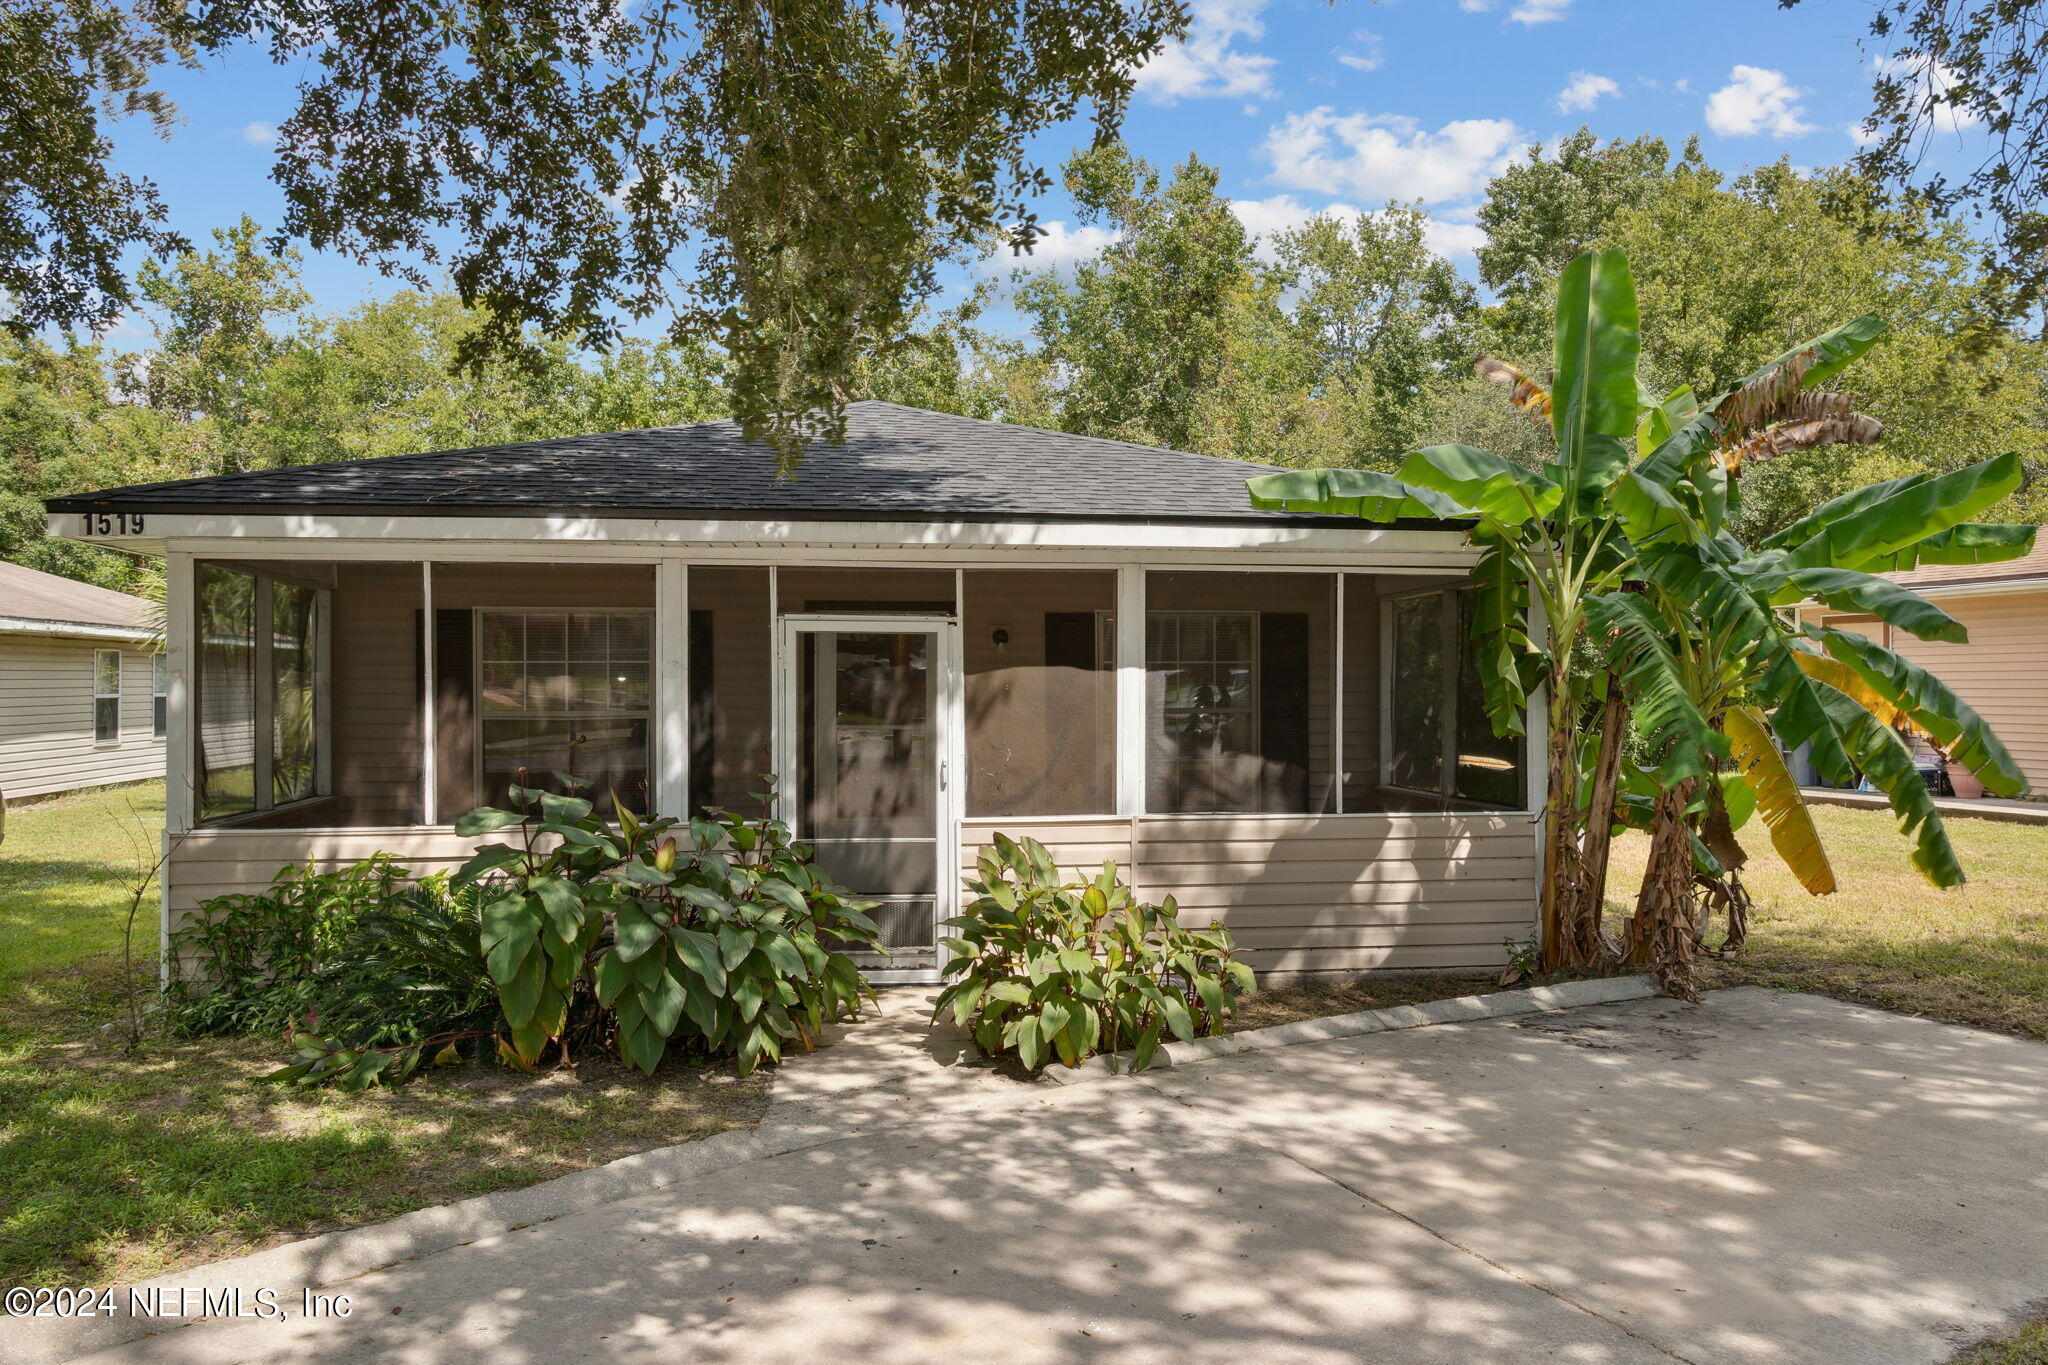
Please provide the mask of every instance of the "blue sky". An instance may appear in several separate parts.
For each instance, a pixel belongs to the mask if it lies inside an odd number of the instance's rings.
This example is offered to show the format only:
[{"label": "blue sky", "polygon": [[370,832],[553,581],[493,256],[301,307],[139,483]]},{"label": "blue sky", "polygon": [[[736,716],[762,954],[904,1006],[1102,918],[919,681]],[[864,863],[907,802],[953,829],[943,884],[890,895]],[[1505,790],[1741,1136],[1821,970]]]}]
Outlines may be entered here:
[{"label": "blue sky", "polygon": [[[1372,209],[1392,199],[1425,201],[1437,245],[1468,269],[1478,235],[1470,220],[1485,180],[1530,142],[1545,142],[1587,123],[1604,138],[1654,132],[1676,144],[1697,131],[1710,161],[1731,171],[1789,154],[1797,165],[1830,165],[1852,154],[1871,78],[1857,44],[1871,11],[1862,0],[1811,0],[1788,12],[1771,0],[1631,4],[1607,0],[1193,0],[1194,31],[1144,71],[1124,134],[1141,156],[1169,165],[1193,151],[1222,169],[1222,189],[1255,231],[1285,227],[1318,211]],[[248,51],[164,78],[184,120],[167,144],[134,120],[117,132],[121,161],[160,183],[176,225],[198,240],[246,212],[268,227],[281,217],[281,197],[268,179],[270,130],[288,114],[298,73]],[[342,309],[398,286],[344,260],[308,252],[304,282],[322,309]],[[1092,251],[1102,238],[1075,223],[1057,190],[1038,206],[1051,231],[1039,256],[1055,262]],[[1039,150],[1050,171],[1089,131],[1073,125],[1043,139]]]}]

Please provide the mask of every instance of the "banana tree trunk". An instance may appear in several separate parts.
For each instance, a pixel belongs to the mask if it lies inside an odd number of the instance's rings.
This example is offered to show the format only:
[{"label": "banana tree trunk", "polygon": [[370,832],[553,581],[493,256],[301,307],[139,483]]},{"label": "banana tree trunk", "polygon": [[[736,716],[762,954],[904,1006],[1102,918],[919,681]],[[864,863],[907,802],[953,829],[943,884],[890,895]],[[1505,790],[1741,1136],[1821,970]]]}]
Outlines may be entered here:
[{"label": "banana tree trunk", "polygon": [[1693,973],[1696,930],[1692,892],[1694,863],[1685,812],[1695,783],[1689,779],[1659,793],[1655,808],[1650,852],[1629,933],[1627,958],[1631,965],[1651,969],[1669,994],[1691,1001],[1700,998]]},{"label": "banana tree trunk", "polygon": [[1562,671],[1554,670],[1549,681],[1549,769],[1545,808],[1541,965],[1546,972],[1577,970],[1599,965],[1603,956],[1596,908],[1589,914],[1581,837],[1585,815],[1580,805],[1575,736],[1576,700]]},{"label": "banana tree trunk", "polygon": [[1627,726],[1628,708],[1619,680],[1609,675],[1587,808],[1583,861],[1584,875],[1583,897],[1591,935],[1604,954],[1605,942],[1602,923],[1608,879],[1614,811],[1622,750]]}]

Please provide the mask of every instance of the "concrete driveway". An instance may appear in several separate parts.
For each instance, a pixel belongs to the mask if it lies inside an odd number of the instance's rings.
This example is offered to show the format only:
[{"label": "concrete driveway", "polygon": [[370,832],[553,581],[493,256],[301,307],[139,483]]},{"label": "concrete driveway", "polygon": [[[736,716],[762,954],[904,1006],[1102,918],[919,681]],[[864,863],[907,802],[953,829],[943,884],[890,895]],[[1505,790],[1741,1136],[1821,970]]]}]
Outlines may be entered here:
[{"label": "concrete driveway", "polygon": [[1305,1045],[1073,1088],[894,1081],[793,1106],[837,1117],[845,1135],[329,1286],[354,1300],[347,1321],[216,1321],[170,1330],[93,1358],[129,1361],[954,1361],[1481,1362],[1936,1361],[2048,1294],[2048,1046],[1805,997],[1735,989],[1691,1007],[1660,999]]}]

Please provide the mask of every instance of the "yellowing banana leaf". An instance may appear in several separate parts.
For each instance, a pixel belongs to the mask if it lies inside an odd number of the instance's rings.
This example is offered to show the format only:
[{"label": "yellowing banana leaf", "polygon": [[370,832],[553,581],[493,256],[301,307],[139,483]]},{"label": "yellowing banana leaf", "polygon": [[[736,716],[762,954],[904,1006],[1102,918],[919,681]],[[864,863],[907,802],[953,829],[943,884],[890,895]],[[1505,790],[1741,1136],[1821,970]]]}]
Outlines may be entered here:
[{"label": "yellowing banana leaf", "polygon": [[1810,894],[1823,895],[1837,890],[1837,882],[1825,849],[1795,780],[1786,766],[1761,714],[1750,708],[1737,707],[1724,714],[1723,723],[1734,757],[1749,785],[1772,842],[1781,859]]}]

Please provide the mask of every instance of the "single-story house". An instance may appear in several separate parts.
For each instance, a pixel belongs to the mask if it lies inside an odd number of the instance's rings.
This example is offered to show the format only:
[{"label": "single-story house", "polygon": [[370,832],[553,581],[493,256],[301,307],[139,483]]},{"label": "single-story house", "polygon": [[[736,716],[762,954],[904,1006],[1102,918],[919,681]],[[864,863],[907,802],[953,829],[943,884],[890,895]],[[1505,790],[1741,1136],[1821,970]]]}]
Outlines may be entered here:
[{"label": "single-story house", "polygon": [[158,777],[164,773],[167,675],[149,623],[150,604],[140,598],[7,562],[0,562],[0,793],[9,800]]},{"label": "single-story house", "polygon": [[2048,534],[2042,534],[2028,555],[2001,563],[1925,566],[1884,576],[1930,600],[1961,622],[1968,632],[1968,643],[1925,641],[1871,617],[1835,612],[1810,602],[1799,608],[1802,619],[1861,633],[1935,673],[1989,722],[2019,763],[2034,794],[2048,793]]},{"label": "single-story house", "polygon": [[630,806],[673,814],[710,805],[745,811],[773,773],[784,815],[835,878],[882,902],[883,980],[931,979],[939,964],[934,925],[958,911],[961,873],[996,831],[1041,839],[1065,866],[1092,871],[1113,858],[1143,898],[1177,897],[1188,923],[1224,919],[1264,972],[1495,966],[1534,930],[1538,892],[1541,707],[1526,743],[1493,736],[1467,652],[1472,550],[1458,526],[1253,511],[1241,462],[865,402],[851,407],[844,446],[816,448],[793,480],[727,421],[107,489],[49,502],[52,534],[165,556],[169,589],[169,923],[208,897],[262,886],[283,863],[395,853],[418,869],[455,867],[470,849],[451,821],[502,794],[516,774],[570,768]]}]

